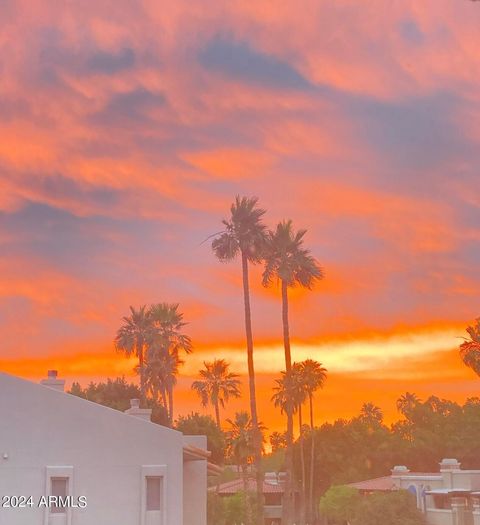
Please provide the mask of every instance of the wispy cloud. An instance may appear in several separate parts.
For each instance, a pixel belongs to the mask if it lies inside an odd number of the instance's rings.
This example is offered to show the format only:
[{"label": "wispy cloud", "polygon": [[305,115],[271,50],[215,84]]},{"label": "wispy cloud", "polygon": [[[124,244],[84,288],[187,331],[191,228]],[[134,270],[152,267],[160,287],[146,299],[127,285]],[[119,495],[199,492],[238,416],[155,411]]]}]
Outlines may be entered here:
[{"label": "wispy cloud", "polygon": [[[28,373],[55,354],[72,360],[66,370],[86,375],[105,369],[100,362],[83,365],[78,355],[109,355],[113,335],[129,305],[167,300],[181,303],[197,348],[184,373],[194,373],[205,356],[222,353],[244,371],[241,280],[239,264],[220,265],[202,240],[218,230],[234,194],[256,194],[269,212],[268,223],[291,217],[297,226],[308,228],[307,243],[326,270],[326,280],[311,293],[291,292],[291,323],[298,359],[316,355],[336,374],[371,374],[391,378],[405,360],[444,355],[456,345],[455,332],[478,314],[480,247],[479,116],[480,110],[478,57],[480,10],[474,2],[453,3],[447,0],[393,2],[388,10],[380,3],[308,1],[304,10],[292,3],[245,2],[222,5],[212,0],[201,6],[181,1],[168,4],[116,2],[115,10],[105,3],[50,5],[41,1],[0,2],[0,243],[2,252],[0,294],[2,346],[0,360],[32,358]],[[259,372],[276,373],[281,367],[281,328],[278,291],[262,289],[258,267],[251,274],[253,316]],[[415,377],[416,370],[402,368],[403,377]],[[442,326],[423,334],[419,326]]]}]

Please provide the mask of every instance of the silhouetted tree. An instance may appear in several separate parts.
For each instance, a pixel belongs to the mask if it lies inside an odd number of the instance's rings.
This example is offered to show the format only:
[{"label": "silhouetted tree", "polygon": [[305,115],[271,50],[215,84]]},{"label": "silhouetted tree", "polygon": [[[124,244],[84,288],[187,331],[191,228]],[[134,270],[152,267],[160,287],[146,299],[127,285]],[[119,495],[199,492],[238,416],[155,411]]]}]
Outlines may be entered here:
[{"label": "silhouetted tree", "polygon": [[130,305],[130,315],[123,318],[123,324],[118,330],[114,342],[116,350],[123,353],[128,357],[135,355],[138,360],[138,368],[140,376],[140,388],[141,394],[140,398],[144,403],[146,396],[145,375],[144,366],[146,349],[153,335],[153,327],[151,313],[148,308],[144,305],[136,309]]},{"label": "silhouetted tree", "polygon": [[225,228],[223,232],[219,233],[212,243],[212,248],[216,257],[223,262],[230,262],[240,255],[242,268],[245,326],[246,335],[251,419],[254,429],[255,466],[257,481],[257,505],[260,510],[258,518],[258,525],[263,525],[263,497],[261,486],[263,480],[260,430],[258,426],[253,349],[253,337],[252,333],[249,282],[249,263],[261,263],[266,232],[266,227],[263,222],[263,217],[266,211],[258,207],[258,200],[255,196],[250,198],[237,196],[230,209],[230,218],[222,221]]},{"label": "silhouetted tree", "polygon": [[211,416],[192,412],[192,413],[186,416],[181,416],[176,420],[174,428],[187,435],[205,435],[207,438],[207,448],[211,453],[211,460],[217,464],[223,464],[225,456],[225,448],[226,444],[225,439],[225,434],[220,430]]},{"label": "silhouetted tree", "polygon": [[192,382],[192,389],[195,390],[200,397],[202,405],[205,407],[210,403],[214,407],[215,411],[216,422],[219,428],[221,428],[220,419],[220,405],[223,409],[231,397],[236,398],[240,397],[240,382],[238,374],[229,372],[229,363],[223,359],[214,359],[214,362],[204,362],[204,368],[198,372],[202,379]]},{"label": "silhouetted tree", "polygon": [[[285,358],[285,369],[288,376],[291,372],[292,364],[290,342],[288,304],[288,288],[298,286],[311,289],[316,281],[323,278],[323,273],[317,262],[303,245],[306,230],[293,231],[292,220],[280,222],[274,231],[270,231],[267,237],[264,253],[265,264],[262,281],[264,286],[271,286],[275,280],[281,283],[283,335]],[[286,408],[287,418],[287,445],[285,458],[287,470],[284,498],[284,523],[292,523],[293,503],[292,480],[293,472],[293,406],[287,404]]]},{"label": "silhouetted tree", "polygon": [[476,374],[480,376],[480,318],[477,318],[473,326],[468,326],[466,330],[469,335],[469,338],[465,338],[464,342],[460,346],[460,354],[462,359],[466,366],[470,367]]}]

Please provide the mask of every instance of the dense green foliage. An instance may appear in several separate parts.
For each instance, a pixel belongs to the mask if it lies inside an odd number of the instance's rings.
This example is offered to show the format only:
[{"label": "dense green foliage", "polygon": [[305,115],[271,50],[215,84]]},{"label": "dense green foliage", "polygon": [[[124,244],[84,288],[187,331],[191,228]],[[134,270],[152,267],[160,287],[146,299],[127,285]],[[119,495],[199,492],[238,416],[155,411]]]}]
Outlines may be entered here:
[{"label": "dense green foliage", "polygon": [[[79,383],[74,382],[69,393],[76,396],[123,412],[130,407],[130,399],[140,399],[141,394],[139,386],[133,383],[128,383],[124,377],[109,379],[105,382],[98,382],[100,383],[91,382],[86,388],[82,388]],[[168,425],[168,418],[167,413],[163,406],[151,399],[147,399],[146,403],[147,407],[152,409],[152,421],[157,424]]]},{"label": "dense green foliage", "polygon": [[224,434],[218,427],[215,422],[210,416],[197,413],[192,413],[186,416],[180,416],[174,425],[176,429],[187,435],[207,435],[207,449],[212,452],[211,461],[218,464],[222,464],[224,460],[225,448],[226,447]]},{"label": "dense green foliage", "polygon": [[321,515],[328,519],[329,523],[342,525],[351,520],[360,501],[360,496],[357,490],[351,487],[342,485],[338,486],[333,486],[329,488],[321,499],[319,507]]},{"label": "dense green foliage", "polygon": [[348,523],[352,525],[421,525],[425,523],[423,515],[416,507],[415,501],[411,494],[403,490],[392,492],[378,493],[362,497],[355,489],[345,486],[336,486],[329,489],[320,500],[320,512],[328,521],[329,525],[344,525]]},{"label": "dense green foliage", "polygon": [[[480,433],[480,398],[470,398],[462,406],[450,401],[431,396],[423,402],[413,395],[407,393],[399,399],[398,406],[403,418],[389,427],[383,423],[381,414],[368,404],[364,405],[361,415],[350,420],[338,420],[333,423],[327,423],[315,429],[315,449],[314,488],[317,501],[330,486],[343,484],[388,475],[395,464],[406,465],[413,471],[438,471],[438,465],[443,457],[456,457],[462,464],[463,468],[469,469],[480,468],[480,443],[477,438]],[[298,441],[295,448],[295,468],[297,479],[301,475],[300,448]],[[308,431],[304,437],[305,455],[309,456],[311,444],[311,435]],[[309,467],[307,462],[307,475]]]},{"label": "dense green foliage", "polygon": [[219,496],[213,492],[209,492],[207,502],[207,525],[244,525],[249,520],[255,522],[258,517],[258,513],[256,509],[256,495],[252,493],[239,492],[231,496]]},{"label": "dense green foliage", "polygon": [[384,525],[388,523],[390,525],[425,525],[424,515],[417,509],[414,498],[411,494],[406,491],[402,490],[400,491],[382,493],[378,493],[365,497],[361,498],[360,502],[356,508],[351,523],[353,525]]}]

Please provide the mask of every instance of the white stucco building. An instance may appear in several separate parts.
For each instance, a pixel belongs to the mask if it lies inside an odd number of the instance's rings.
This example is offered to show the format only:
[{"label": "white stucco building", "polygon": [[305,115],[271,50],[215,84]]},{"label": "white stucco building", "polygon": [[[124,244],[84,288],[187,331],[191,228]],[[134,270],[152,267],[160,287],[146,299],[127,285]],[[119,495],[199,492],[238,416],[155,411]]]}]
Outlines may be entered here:
[{"label": "white stucco building", "polygon": [[459,462],[455,459],[443,459],[440,464],[439,472],[412,472],[405,466],[397,466],[392,469],[390,476],[383,477],[350,484],[366,496],[371,493],[381,491],[389,491],[402,489],[407,490],[415,496],[417,506],[425,515],[427,525],[480,525],[480,470],[462,470]]},{"label": "white stucco building", "polygon": [[[205,436],[184,436],[179,432],[150,422],[149,411],[140,409],[134,402],[131,409],[123,413],[62,392],[64,383],[53,373],[40,385],[0,372],[0,498],[0,525],[206,525],[207,470],[214,471],[215,467],[209,464]],[[61,507],[45,506],[45,497],[55,496]]]}]

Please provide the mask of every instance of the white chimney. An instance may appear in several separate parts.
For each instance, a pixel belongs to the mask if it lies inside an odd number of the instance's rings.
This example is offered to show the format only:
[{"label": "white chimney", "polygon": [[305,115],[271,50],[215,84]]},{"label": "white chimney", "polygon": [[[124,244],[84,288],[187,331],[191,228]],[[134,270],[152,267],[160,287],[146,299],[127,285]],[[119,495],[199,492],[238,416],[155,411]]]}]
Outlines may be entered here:
[{"label": "white chimney", "polygon": [[130,408],[125,411],[126,414],[143,419],[147,421],[151,421],[151,417],[152,409],[140,409],[140,399],[130,399]]},{"label": "white chimney", "polygon": [[58,376],[58,374],[57,370],[49,370],[48,372],[47,379],[43,379],[40,383],[43,385],[48,387],[59,391],[64,392],[65,380],[61,379],[58,379],[57,374]]},{"label": "white chimney", "polygon": [[399,478],[402,476],[406,475],[410,472],[408,468],[406,466],[400,465],[396,465],[391,471],[391,477],[394,478]]},{"label": "white chimney", "polygon": [[456,470],[460,470],[460,465],[461,465],[456,459],[450,458],[443,458],[440,464],[440,472],[443,472]]}]

